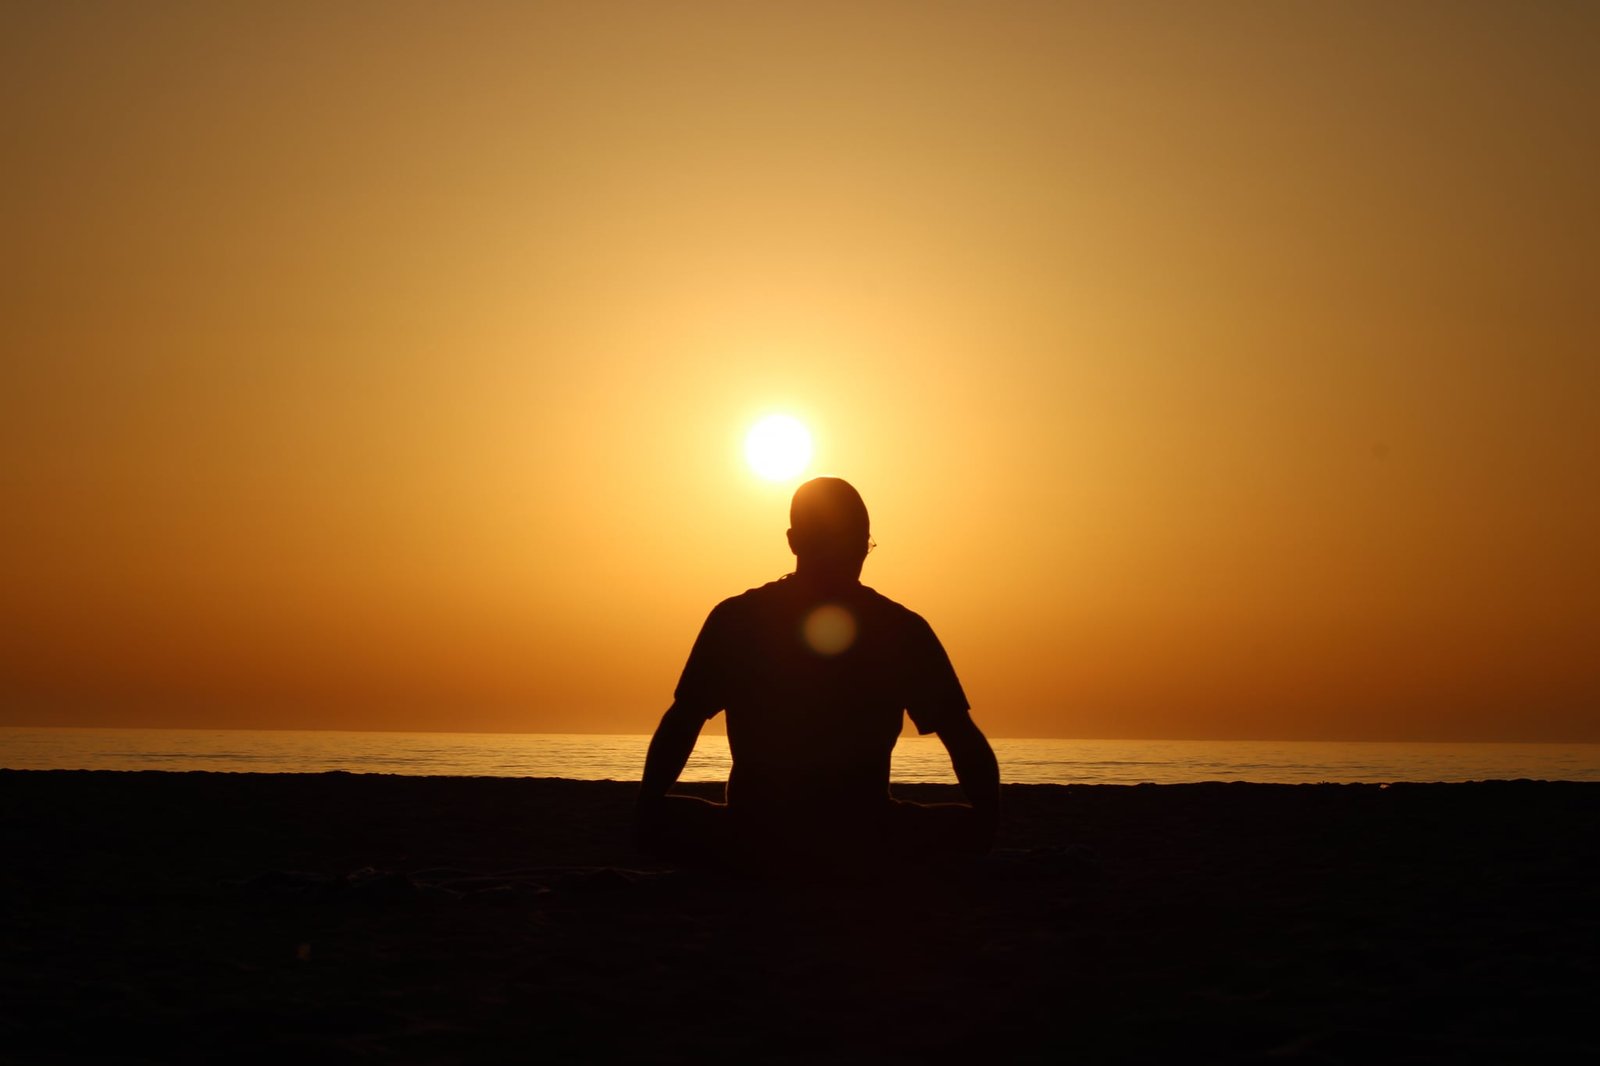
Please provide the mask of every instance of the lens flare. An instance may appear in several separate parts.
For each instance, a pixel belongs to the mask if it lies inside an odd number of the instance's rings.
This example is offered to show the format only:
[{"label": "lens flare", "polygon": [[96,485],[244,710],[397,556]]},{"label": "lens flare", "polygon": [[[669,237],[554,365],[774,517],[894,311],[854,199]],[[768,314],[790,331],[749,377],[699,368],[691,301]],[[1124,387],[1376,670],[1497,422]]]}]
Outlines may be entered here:
[{"label": "lens flare", "polygon": [[819,655],[833,656],[849,648],[855,640],[857,628],[853,615],[842,606],[826,604],[811,611],[803,623],[803,634],[807,644]]}]

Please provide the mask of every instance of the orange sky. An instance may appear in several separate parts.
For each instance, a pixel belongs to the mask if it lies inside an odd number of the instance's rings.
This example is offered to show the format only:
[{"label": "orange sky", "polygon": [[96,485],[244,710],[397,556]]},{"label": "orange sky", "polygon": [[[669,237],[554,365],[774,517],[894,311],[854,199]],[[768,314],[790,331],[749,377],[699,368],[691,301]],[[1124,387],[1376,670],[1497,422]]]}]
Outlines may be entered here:
[{"label": "orange sky", "polygon": [[878,542],[863,579],[924,614],[944,639],[984,727],[997,736],[1600,740],[1600,492],[1600,311],[1593,258],[1600,241],[1600,14],[1564,4],[607,4],[7,4],[0,16],[0,115],[6,135],[0,299],[0,723],[639,732],[654,726],[703,615],[717,599],[787,572],[786,495],[744,468],[741,435],[761,413],[790,411],[812,427],[818,471],[850,477],[867,497]]}]

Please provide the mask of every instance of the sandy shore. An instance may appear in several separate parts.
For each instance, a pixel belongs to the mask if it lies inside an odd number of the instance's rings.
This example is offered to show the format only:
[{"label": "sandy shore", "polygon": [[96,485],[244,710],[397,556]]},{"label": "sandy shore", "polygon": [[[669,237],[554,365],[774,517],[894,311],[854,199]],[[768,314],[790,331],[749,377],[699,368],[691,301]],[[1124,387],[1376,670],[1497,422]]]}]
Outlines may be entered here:
[{"label": "sandy shore", "polygon": [[[202,1062],[746,1061],[1403,1062],[1567,1062],[1600,1052],[1591,1010],[1600,999],[1600,784],[1008,786],[1003,850],[990,860],[941,873],[771,885],[733,882],[646,864],[627,846],[629,783],[369,776],[0,771],[0,1060]],[[944,789],[900,788],[904,798],[946,798]]]}]

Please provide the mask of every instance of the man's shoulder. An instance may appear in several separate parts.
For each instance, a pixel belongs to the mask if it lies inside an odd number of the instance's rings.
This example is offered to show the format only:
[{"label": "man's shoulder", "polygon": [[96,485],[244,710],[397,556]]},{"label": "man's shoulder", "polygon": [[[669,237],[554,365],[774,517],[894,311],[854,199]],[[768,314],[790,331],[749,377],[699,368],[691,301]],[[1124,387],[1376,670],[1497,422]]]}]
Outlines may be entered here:
[{"label": "man's shoulder", "polygon": [[757,603],[782,595],[786,585],[786,579],[780,578],[751,588],[724,599],[718,606]]},{"label": "man's shoulder", "polygon": [[[816,598],[814,591],[796,583],[791,576],[774,580],[724,599],[712,609],[711,618],[722,624],[735,625],[802,608]],[[872,588],[858,583],[844,597],[842,602],[851,609],[876,619],[881,626],[906,632],[932,632],[932,628],[922,615]]]},{"label": "man's shoulder", "polygon": [[923,616],[911,609],[870,587],[861,584],[858,591],[863,605],[883,616],[904,624],[930,628]]},{"label": "man's shoulder", "polygon": [[710,615],[715,618],[735,617],[753,610],[758,610],[782,596],[784,583],[782,578],[749,589],[724,599],[715,605]]}]

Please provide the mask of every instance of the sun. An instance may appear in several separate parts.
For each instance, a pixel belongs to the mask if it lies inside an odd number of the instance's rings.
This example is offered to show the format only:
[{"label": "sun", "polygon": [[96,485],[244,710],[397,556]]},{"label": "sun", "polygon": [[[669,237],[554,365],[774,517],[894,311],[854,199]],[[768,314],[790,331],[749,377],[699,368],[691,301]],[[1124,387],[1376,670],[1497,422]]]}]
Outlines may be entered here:
[{"label": "sun", "polygon": [[762,419],[751,428],[745,439],[745,453],[747,461],[756,474],[767,480],[780,481],[792,478],[804,470],[812,456],[812,443],[810,434],[802,423],[789,415],[775,414]]}]

